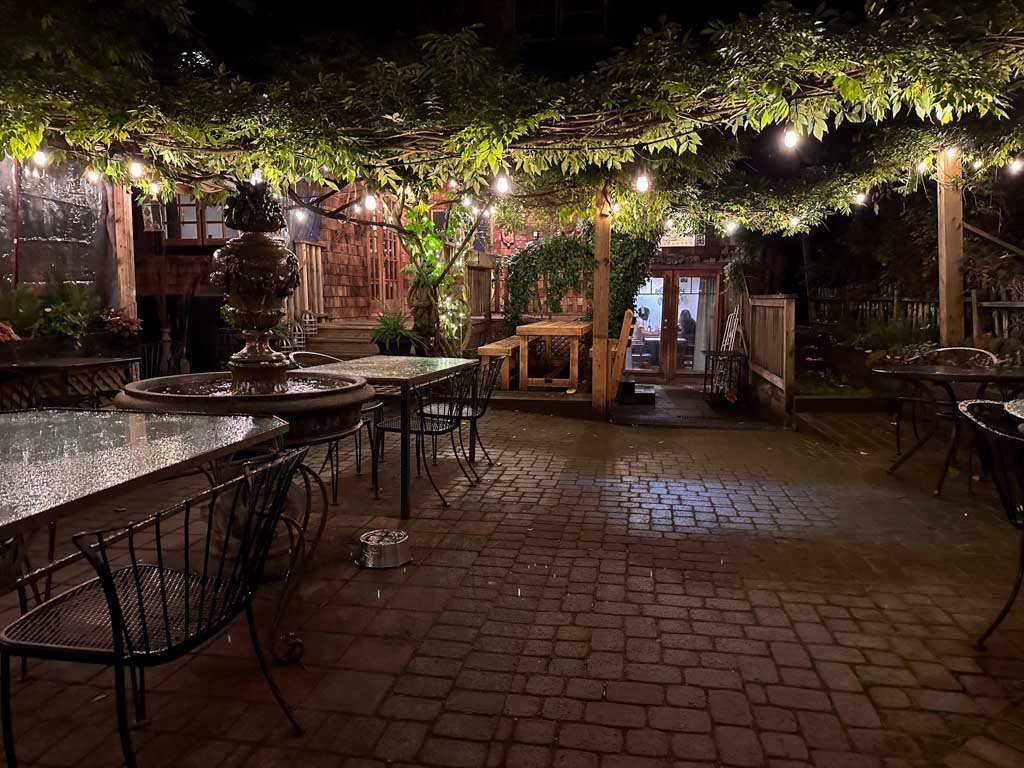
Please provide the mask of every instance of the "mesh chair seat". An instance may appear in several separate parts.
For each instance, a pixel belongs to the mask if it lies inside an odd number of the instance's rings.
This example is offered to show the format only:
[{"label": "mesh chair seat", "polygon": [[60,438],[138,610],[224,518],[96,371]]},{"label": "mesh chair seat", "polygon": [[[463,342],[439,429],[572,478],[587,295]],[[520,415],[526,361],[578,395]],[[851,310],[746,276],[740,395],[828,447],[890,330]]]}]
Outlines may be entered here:
[{"label": "mesh chair seat", "polygon": [[[124,568],[113,571],[112,576],[123,607],[126,635],[125,650],[134,649],[134,656],[159,654],[184,641],[187,635],[186,626],[195,634],[198,625],[215,629],[211,619],[215,618],[232,581],[205,578],[206,590],[202,588],[204,580],[199,574],[141,565],[134,569]],[[14,651],[42,648],[114,657],[110,610],[101,581],[94,578],[51,599],[16,620],[0,633],[0,644]],[[165,624],[162,595],[166,595],[167,619]],[[139,591],[143,596],[141,613],[138,597]]]},{"label": "mesh chair seat", "polygon": [[[410,429],[411,433],[430,434],[444,434],[451,431],[453,427],[451,419],[447,418],[439,418],[427,415],[419,418],[415,414],[411,419]],[[384,419],[377,425],[377,429],[387,432],[401,432],[401,418],[396,416]]]},{"label": "mesh chair seat", "polygon": [[[470,404],[462,405],[461,412],[457,416],[462,419],[469,420],[479,418],[484,414],[486,408],[480,407],[475,407]],[[438,417],[447,416],[450,410],[445,406],[434,403],[426,405],[422,411],[429,416]]]}]

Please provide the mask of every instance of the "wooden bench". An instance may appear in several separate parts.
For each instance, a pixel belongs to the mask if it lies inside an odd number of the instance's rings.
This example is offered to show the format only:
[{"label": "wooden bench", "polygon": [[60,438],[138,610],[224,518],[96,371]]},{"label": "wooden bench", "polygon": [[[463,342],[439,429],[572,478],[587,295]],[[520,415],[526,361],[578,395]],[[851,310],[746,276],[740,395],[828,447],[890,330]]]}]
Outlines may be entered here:
[{"label": "wooden bench", "polygon": [[504,358],[506,362],[503,366],[498,382],[498,388],[502,390],[509,390],[511,370],[512,365],[517,362],[520,346],[520,340],[518,336],[512,336],[480,346],[477,351],[481,361],[482,368],[489,368],[491,358]]}]

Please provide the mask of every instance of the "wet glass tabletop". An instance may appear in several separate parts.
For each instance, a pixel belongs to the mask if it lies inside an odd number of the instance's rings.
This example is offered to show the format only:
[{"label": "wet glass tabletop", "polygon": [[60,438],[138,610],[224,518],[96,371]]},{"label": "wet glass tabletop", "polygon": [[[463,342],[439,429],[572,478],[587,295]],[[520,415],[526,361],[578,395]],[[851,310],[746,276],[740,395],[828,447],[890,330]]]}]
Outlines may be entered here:
[{"label": "wet glass tabletop", "polygon": [[50,409],[0,413],[0,536],[20,527],[33,527],[68,510],[80,502],[143,483],[271,439],[286,432],[288,423],[273,417],[141,413],[121,411],[88,411]]},{"label": "wet glass tabletop", "polygon": [[361,376],[372,384],[377,383],[399,384],[403,383],[418,384],[463,367],[476,364],[478,360],[461,358],[375,355],[342,362],[310,367],[305,370],[328,373],[345,373]]}]

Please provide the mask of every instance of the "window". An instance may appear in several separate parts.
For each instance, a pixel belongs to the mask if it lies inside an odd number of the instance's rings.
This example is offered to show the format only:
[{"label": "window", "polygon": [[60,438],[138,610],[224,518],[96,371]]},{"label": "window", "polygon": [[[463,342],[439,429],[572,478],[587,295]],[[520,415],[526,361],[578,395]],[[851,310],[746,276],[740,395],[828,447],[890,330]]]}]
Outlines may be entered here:
[{"label": "window", "polygon": [[223,206],[202,206],[189,194],[177,194],[174,201],[167,205],[167,238],[169,242],[188,244],[218,244],[238,235],[237,231],[224,225],[224,213]]},{"label": "window", "polygon": [[398,239],[394,232],[384,227],[372,226],[368,234],[368,280],[371,297],[391,304],[400,302],[403,298],[400,269],[400,255]]}]

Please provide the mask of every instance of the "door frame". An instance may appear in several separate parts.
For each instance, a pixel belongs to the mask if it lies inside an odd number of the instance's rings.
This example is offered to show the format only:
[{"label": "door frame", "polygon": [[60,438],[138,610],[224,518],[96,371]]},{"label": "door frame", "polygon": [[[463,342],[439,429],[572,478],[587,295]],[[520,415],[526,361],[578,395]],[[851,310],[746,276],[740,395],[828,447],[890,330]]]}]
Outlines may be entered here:
[{"label": "door frame", "polygon": [[669,383],[676,379],[685,380],[704,376],[704,371],[676,371],[679,289],[679,278],[684,277],[714,278],[715,282],[713,293],[715,300],[712,333],[712,349],[717,349],[720,343],[720,334],[723,284],[721,266],[662,267],[656,266],[651,269],[650,277],[660,277],[664,279],[659,361],[659,368],[655,370],[628,370],[627,373],[636,380],[655,381],[662,383]]}]

